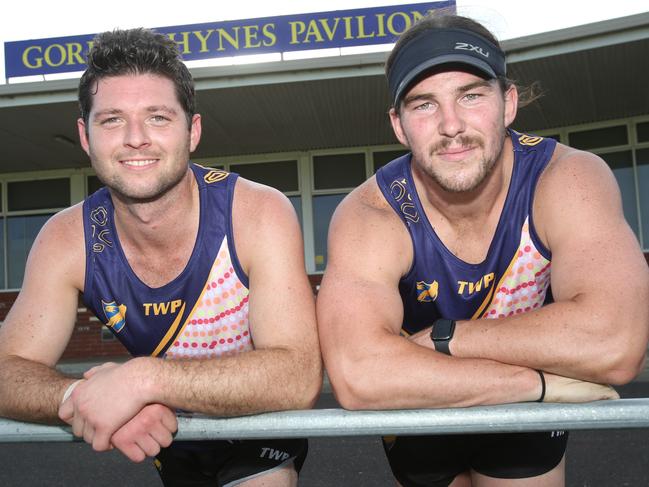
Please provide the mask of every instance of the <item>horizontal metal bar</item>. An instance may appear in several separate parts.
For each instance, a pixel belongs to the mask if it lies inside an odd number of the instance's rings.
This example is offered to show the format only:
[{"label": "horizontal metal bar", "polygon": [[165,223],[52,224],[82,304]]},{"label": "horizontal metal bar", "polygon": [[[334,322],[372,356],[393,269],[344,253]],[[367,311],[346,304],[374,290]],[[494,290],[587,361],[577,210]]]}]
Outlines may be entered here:
[{"label": "horizontal metal bar", "polygon": [[[339,409],[324,409],[276,412],[233,418],[218,418],[196,415],[179,417],[179,426],[176,440],[239,439],[355,436],[386,435],[458,434],[566,430],[639,428],[649,428],[649,398],[636,399],[626,399],[578,404],[549,404],[527,403],[461,408],[376,411],[350,411]],[[0,420],[0,442],[60,442],[79,441],[72,435],[69,427],[44,425],[6,420]]]}]

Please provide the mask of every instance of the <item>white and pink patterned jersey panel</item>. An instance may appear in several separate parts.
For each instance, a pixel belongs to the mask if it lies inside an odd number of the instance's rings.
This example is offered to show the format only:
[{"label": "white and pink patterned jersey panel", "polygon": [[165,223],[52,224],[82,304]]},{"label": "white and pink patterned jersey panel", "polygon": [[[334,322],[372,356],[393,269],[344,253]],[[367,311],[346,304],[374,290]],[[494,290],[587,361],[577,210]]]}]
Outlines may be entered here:
[{"label": "white and pink patterned jersey panel", "polygon": [[253,349],[249,328],[248,313],[248,290],[238,277],[234,269],[228,247],[227,237],[225,237],[212,267],[208,281],[205,285],[202,294],[174,342],[169,348],[165,356],[170,359],[189,358],[207,358],[233,354]]},{"label": "white and pink patterned jersey panel", "polygon": [[544,302],[550,282],[550,273],[551,263],[536,249],[529,232],[529,216],[523,224],[520,244],[514,258],[496,288],[495,295],[482,315],[483,318],[500,318],[529,311],[541,307]]}]

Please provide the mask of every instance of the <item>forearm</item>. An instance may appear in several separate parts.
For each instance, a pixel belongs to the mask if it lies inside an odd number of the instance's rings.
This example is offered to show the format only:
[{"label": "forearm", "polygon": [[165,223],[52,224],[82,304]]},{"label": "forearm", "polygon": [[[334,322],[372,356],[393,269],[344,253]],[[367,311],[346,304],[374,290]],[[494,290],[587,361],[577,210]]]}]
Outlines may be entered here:
[{"label": "forearm", "polygon": [[371,350],[331,355],[327,361],[328,371],[338,399],[342,406],[349,409],[397,409],[455,407],[533,401],[539,399],[541,392],[541,382],[537,372],[528,368],[504,364],[482,359],[463,359],[449,357],[420,346],[402,337],[395,336],[384,340],[382,346],[374,340]]},{"label": "forearm", "polygon": [[449,343],[452,356],[468,358],[481,358],[548,371],[559,375],[597,382],[617,384],[627,382],[634,377],[642,366],[647,344],[647,329],[633,321],[646,322],[646,316],[625,317],[619,314],[619,321],[609,312],[598,312],[596,308],[577,300],[552,303],[535,311],[500,319],[488,319],[458,322],[453,340]]},{"label": "forearm", "polygon": [[275,410],[303,409],[312,407],[320,391],[322,380],[319,356],[276,348],[272,349],[261,349],[222,358],[199,360],[163,360],[152,358],[141,358],[131,361],[137,372],[146,382],[147,402],[159,403],[175,408],[217,416],[235,416]]},{"label": "forearm", "polygon": [[67,387],[76,380],[65,376],[54,369],[45,365],[15,356],[8,356],[0,360],[0,415],[23,421],[51,423],[61,423],[57,413],[60,404],[64,393]]}]

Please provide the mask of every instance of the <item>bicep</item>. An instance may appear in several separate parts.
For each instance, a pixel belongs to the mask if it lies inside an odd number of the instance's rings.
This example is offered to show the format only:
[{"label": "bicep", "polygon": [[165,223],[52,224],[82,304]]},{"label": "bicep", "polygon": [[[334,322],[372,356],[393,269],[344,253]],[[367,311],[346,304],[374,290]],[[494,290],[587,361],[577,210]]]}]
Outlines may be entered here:
[{"label": "bicep", "polygon": [[629,306],[637,307],[640,299],[646,303],[647,283],[647,266],[635,236],[624,218],[619,190],[613,176],[602,160],[592,157],[565,170],[564,176],[555,179],[557,189],[548,193],[557,197],[541,211],[546,224],[548,245],[552,253],[552,289],[555,300],[584,300],[597,307],[605,306],[612,310],[621,310]]},{"label": "bicep", "polygon": [[346,203],[335,216],[331,226],[329,238],[329,261],[317,299],[318,323],[324,356],[354,355],[361,354],[378,346],[382,338],[399,334],[403,318],[403,306],[398,290],[399,279],[407,267],[408,255],[403,249],[408,248],[405,231],[398,220],[394,221],[380,212],[356,203],[352,200]]},{"label": "bicep", "polygon": [[78,305],[79,282],[82,278],[84,266],[83,261],[78,263],[79,245],[83,245],[83,241],[78,241],[78,236],[66,232],[62,234],[56,220],[48,223],[40,232],[30,252],[25,269],[23,285],[0,331],[0,356],[12,355],[53,366],[65,349],[74,327]]},{"label": "bicep", "polygon": [[305,349],[311,351],[317,348],[314,296],[305,271],[301,233],[293,208],[283,196],[278,195],[267,200],[265,211],[266,217],[256,224],[254,238],[243,236],[246,240],[242,245],[246,260],[250,263],[248,268],[249,284],[249,320],[253,342],[256,349],[267,348]]}]

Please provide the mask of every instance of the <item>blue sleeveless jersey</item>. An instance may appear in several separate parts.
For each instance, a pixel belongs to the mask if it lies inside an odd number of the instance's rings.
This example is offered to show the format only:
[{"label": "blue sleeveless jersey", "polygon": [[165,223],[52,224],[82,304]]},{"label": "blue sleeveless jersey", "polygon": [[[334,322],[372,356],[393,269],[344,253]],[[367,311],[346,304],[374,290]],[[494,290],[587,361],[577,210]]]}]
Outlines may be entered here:
[{"label": "blue sleeveless jersey", "polygon": [[383,195],[405,224],[412,239],[414,256],[410,271],[400,280],[399,288],[404,308],[403,332],[411,334],[431,325],[435,319],[444,318],[459,320],[503,317],[532,310],[551,300],[550,283],[550,253],[538,239],[531,217],[534,192],[539,178],[552,156],[557,141],[510,131],[514,154],[514,162],[511,181],[499,222],[485,260],[477,265],[464,262],[449,251],[436,234],[425,215],[414,184],[411,169],[411,154],[407,154],[389,163],[377,172],[376,179]]},{"label": "blue sleeveless jersey", "polygon": [[115,335],[133,356],[164,356],[168,358],[205,358],[252,349],[248,320],[248,281],[238,262],[233,244],[231,216],[233,193],[237,175],[220,170],[211,170],[192,164],[191,168],[199,188],[200,208],[200,219],[197,237],[192,254],[185,268],[175,279],[159,288],[152,288],[141,281],[130,267],[119,241],[114,222],[114,209],[110,194],[104,187],[83,201],[83,214],[86,249],[86,270],[83,300],[86,305]]}]

